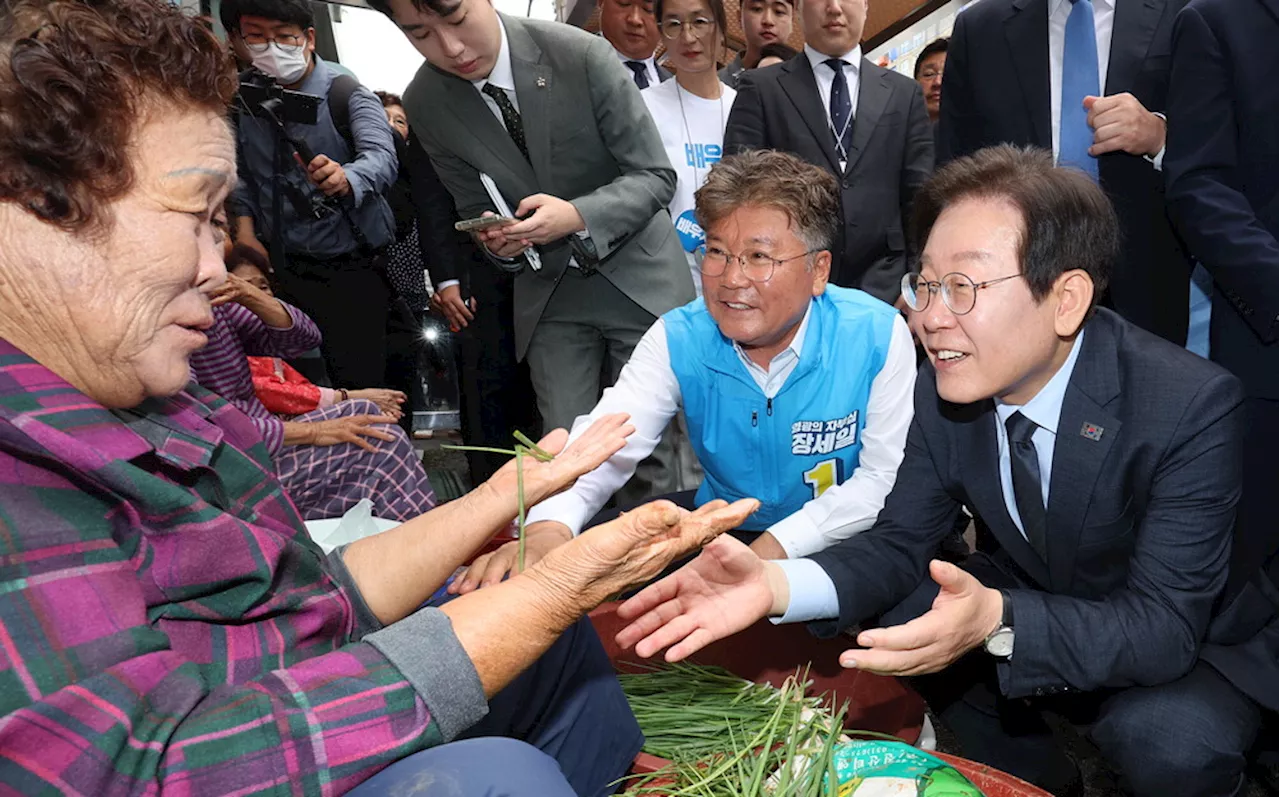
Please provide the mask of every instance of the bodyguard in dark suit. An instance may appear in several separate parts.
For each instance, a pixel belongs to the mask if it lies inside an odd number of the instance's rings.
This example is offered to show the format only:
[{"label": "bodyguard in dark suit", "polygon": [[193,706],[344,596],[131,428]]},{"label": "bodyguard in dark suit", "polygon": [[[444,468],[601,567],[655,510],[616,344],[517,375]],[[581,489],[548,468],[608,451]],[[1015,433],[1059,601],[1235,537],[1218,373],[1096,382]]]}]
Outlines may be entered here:
[{"label": "bodyguard in dark suit", "polygon": [[1129,321],[1181,345],[1186,341],[1190,268],[1165,215],[1159,166],[1163,149],[1164,122],[1154,114],[1165,111],[1173,20],[1187,0],[984,0],[958,14],[948,51],[939,134],[938,164],[1000,142],[1051,148],[1060,163],[1071,163],[1094,175],[1113,202],[1122,230],[1122,251],[1105,301]]},{"label": "bodyguard in dark suit", "polygon": [[725,148],[727,155],[750,149],[770,148],[794,154],[833,173],[841,186],[842,221],[831,281],[840,286],[860,288],[885,301],[894,303],[907,262],[904,224],[916,189],[928,179],[933,167],[933,137],[921,89],[911,78],[880,68],[863,57],[860,42],[867,9],[866,0],[807,0],[800,7],[806,43],[804,52],[783,64],[742,73],[737,88],[738,94],[726,125]]},{"label": "bodyguard in dark suit", "polygon": [[[1118,229],[1110,203],[1094,183],[1075,170],[1056,169],[1046,151],[997,147],[945,166],[918,195],[915,220],[923,246],[920,271],[903,282],[912,325],[930,357],[918,376],[914,419],[893,491],[873,528],[808,559],[761,563],[733,539],[717,538],[693,563],[624,604],[619,614],[635,621],[618,638],[644,656],[676,641],[667,658],[681,657],[770,613],[786,621],[817,620],[815,631],[828,636],[879,616],[882,627],[862,631],[840,661],[845,666],[917,678],[917,687],[956,735],[964,755],[1018,775],[1059,795],[1082,793],[1078,775],[1042,717],[1055,712],[1086,729],[1135,795],[1228,795],[1237,785],[1260,718],[1257,704],[1199,655],[1207,633],[1246,638],[1260,629],[1239,623],[1208,630],[1229,572],[1232,520],[1240,489],[1241,385],[1229,372],[1095,307],[1118,249]],[[991,534],[961,567],[931,559],[963,505],[986,520]]]},{"label": "bodyguard in dark suit", "polygon": [[1237,541],[1233,557],[1244,563],[1267,563],[1236,600],[1235,612],[1255,612],[1271,616],[1271,634],[1264,645],[1224,645],[1205,653],[1217,668],[1254,682],[1251,694],[1274,710],[1277,653],[1276,622],[1277,437],[1277,361],[1278,266],[1277,139],[1280,134],[1280,104],[1277,99],[1277,0],[1192,0],[1175,21],[1168,107],[1169,137],[1164,167],[1170,212],[1191,253],[1213,276],[1210,357],[1234,373],[1245,384],[1248,433],[1244,447],[1244,482],[1237,518]]},{"label": "bodyguard in dark suit", "polygon": [[601,36],[610,43],[622,63],[629,71],[638,89],[643,90],[659,82],[664,82],[673,76],[671,72],[657,63],[655,55],[660,38],[652,0],[597,0]]}]

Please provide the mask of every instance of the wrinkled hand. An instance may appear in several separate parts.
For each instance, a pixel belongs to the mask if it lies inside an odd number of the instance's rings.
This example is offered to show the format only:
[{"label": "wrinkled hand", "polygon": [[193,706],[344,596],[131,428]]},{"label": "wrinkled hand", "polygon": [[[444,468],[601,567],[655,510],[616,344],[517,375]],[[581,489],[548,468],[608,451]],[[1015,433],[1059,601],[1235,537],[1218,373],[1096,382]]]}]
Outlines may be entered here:
[{"label": "wrinkled hand", "polygon": [[999,591],[985,587],[973,576],[951,563],[935,560],[930,563],[930,574],[941,589],[929,612],[903,625],[860,632],[856,641],[866,650],[848,650],[840,656],[840,665],[885,675],[908,676],[940,672],[967,652],[979,646],[999,624],[1003,609],[1003,597]]},{"label": "wrinkled hand", "polygon": [[244,305],[272,301],[272,298],[252,284],[235,274],[228,271],[224,282],[210,293],[210,304],[216,307],[232,301]]},{"label": "wrinkled hand", "polygon": [[348,396],[352,399],[363,399],[373,402],[386,415],[398,420],[403,417],[402,405],[407,399],[406,394],[401,391],[381,388],[368,388],[349,391]]},{"label": "wrinkled hand", "polygon": [[[523,242],[517,238],[509,237],[505,232],[511,225],[509,224],[501,227],[493,227],[476,231],[473,234],[477,240],[496,256],[504,258],[515,258],[525,251],[529,247],[529,242]],[[482,218],[497,215],[491,211],[482,212]]]},{"label": "wrinkled hand", "polygon": [[322,154],[318,154],[307,166],[308,178],[327,196],[345,196],[351,193],[351,188],[342,165]]},{"label": "wrinkled hand", "polygon": [[1164,146],[1166,128],[1164,120],[1148,111],[1130,92],[1101,97],[1091,96],[1082,100],[1088,113],[1087,122],[1095,130],[1094,143],[1087,151],[1094,157],[1110,152],[1121,151],[1140,156],[1156,156]]},{"label": "wrinkled hand", "polygon": [[[510,573],[515,573],[518,565],[519,540],[505,544],[495,551],[477,557],[462,576],[450,583],[447,591],[451,594],[466,594],[477,589],[498,584]],[[526,569],[531,567],[553,549],[571,540],[573,536],[568,527],[555,521],[544,521],[526,526],[526,538],[525,565]]]},{"label": "wrinkled hand", "polygon": [[474,297],[465,302],[461,297],[460,285],[454,284],[438,290],[433,294],[430,301],[433,308],[442,315],[450,325],[451,331],[456,332],[467,327],[469,322],[474,319],[474,313],[476,309],[476,303]]},{"label": "wrinkled hand", "polygon": [[[532,506],[572,485],[577,478],[595,469],[623,447],[628,436],[634,432],[634,427],[628,423],[629,416],[623,412],[601,417],[567,447],[568,433],[562,429],[555,429],[538,442],[539,447],[556,456],[549,462],[542,462],[530,454],[523,457],[523,481],[526,507]],[[485,483],[498,496],[516,496],[518,484],[516,462],[513,458]]]},{"label": "wrinkled hand", "polygon": [[326,446],[349,442],[371,452],[378,450],[364,438],[368,437],[390,442],[395,440],[394,434],[378,427],[382,425],[395,423],[396,419],[388,415],[359,415],[338,418],[306,424],[310,433],[309,443],[318,446]]},{"label": "wrinkled hand", "polygon": [[531,244],[544,245],[586,229],[586,224],[576,207],[567,201],[548,194],[534,194],[523,198],[514,214],[522,220],[503,228],[502,233],[508,239],[517,239],[527,246]]},{"label": "wrinkled hand", "polygon": [[586,531],[570,542],[549,552],[538,566],[525,572],[550,582],[553,591],[582,595],[584,605],[594,606],[626,588],[653,578],[676,558],[708,544],[724,531],[737,527],[760,505],[755,499],[742,499],[731,505],[717,499],[692,512],[680,508],[668,501],[655,501]]},{"label": "wrinkled hand", "polygon": [[712,642],[743,630],[768,614],[778,598],[769,577],[768,568],[778,566],[767,564],[745,545],[732,537],[720,537],[705,547],[697,558],[667,577],[641,591],[618,608],[618,617],[631,622],[617,634],[616,641],[624,650],[634,646],[637,655],[646,658],[669,646],[665,659],[669,662],[680,661]]}]

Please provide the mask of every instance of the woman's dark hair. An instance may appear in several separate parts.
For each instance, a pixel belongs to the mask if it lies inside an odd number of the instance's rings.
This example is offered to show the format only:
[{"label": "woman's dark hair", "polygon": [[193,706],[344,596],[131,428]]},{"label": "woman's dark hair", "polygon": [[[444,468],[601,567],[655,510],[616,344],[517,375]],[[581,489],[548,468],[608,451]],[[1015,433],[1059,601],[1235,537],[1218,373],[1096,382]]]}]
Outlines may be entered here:
[{"label": "woman's dark hair", "polygon": [[1004,200],[1019,209],[1023,222],[1017,254],[1032,295],[1038,302],[1048,295],[1059,276],[1072,269],[1083,269],[1093,279],[1095,300],[1105,292],[1120,243],[1119,225],[1111,202],[1098,185],[1078,169],[1055,167],[1052,153],[1045,149],[998,145],[945,164],[915,195],[911,244],[916,253],[921,252],[939,216],[946,208],[968,199]]},{"label": "woman's dark hair", "polygon": [[[307,0],[235,0],[234,9],[230,15],[232,26],[228,30],[239,31],[241,17],[253,16],[296,25],[304,31],[314,26],[313,10]],[[223,22],[225,28],[227,19],[224,15]]]},{"label": "woman's dark hair", "polygon": [[15,0],[0,19],[0,201],[19,204],[44,221],[76,233],[110,221],[102,208],[128,191],[135,177],[128,148],[147,109],[167,105],[225,113],[237,85],[229,52],[204,26],[164,0],[101,0],[91,3],[73,0]]},{"label": "woman's dark hair", "polygon": [[787,61],[799,54],[797,50],[784,43],[778,42],[774,42],[761,47],[760,56],[761,60],[767,57],[775,57]]},{"label": "woman's dark hair", "polygon": [[[723,0],[704,0],[711,11],[713,20],[716,24],[719,40],[718,44],[726,44],[728,35],[727,20]],[[660,29],[664,12],[664,0],[654,0],[653,12]]]},{"label": "woman's dark hair", "polygon": [[380,100],[384,109],[395,106],[403,108],[403,101],[400,95],[390,92],[380,90],[376,90],[374,93]]},{"label": "woman's dark hair", "polygon": [[242,243],[237,243],[226,257],[225,264],[227,271],[231,271],[240,266],[247,265],[255,267],[269,278],[272,272],[269,262],[259,251]]}]

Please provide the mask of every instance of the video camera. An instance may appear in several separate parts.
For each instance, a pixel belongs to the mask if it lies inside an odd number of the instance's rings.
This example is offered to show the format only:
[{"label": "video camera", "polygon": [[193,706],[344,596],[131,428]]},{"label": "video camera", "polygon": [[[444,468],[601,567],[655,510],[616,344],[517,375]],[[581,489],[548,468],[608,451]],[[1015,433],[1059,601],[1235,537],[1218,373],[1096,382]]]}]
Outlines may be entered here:
[{"label": "video camera", "polygon": [[[259,70],[251,68],[240,74],[239,91],[236,98],[238,112],[266,121],[275,128],[280,141],[293,148],[304,165],[312,163],[316,154],[304,138],[290,135],[285,126],[286,122],[307,125],[317,125],[319,107],[323,98],[318,96],[283,88],[270,76]],[[298,216],[320,219],[331,213],[342,211],[336,202],[312,190],[302,191],[290,183],[279,180]],[[280,163],[275,178],[279,178]]]},{"label": "video camera", "polygon": [[250,68],[240,74],[239,93],[240,110],[256,117],[309,125],[316,125],[318,118],[318,110],[322,97],[283,88],[270,76],[259,70]]}]

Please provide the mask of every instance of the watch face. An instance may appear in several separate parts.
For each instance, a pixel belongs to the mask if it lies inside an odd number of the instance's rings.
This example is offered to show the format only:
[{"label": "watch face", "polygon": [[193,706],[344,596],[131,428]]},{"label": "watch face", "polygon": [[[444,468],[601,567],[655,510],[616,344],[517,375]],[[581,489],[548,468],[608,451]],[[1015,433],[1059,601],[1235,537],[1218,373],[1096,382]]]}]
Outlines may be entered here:
[{"label": "watch face", "polygon": [[1014,642],[1014,630],[1009,627],[1001,627],[991,634],[985,642],[986,651],[992,656],[1000,658],[1010,658],[1013,652]]}]

